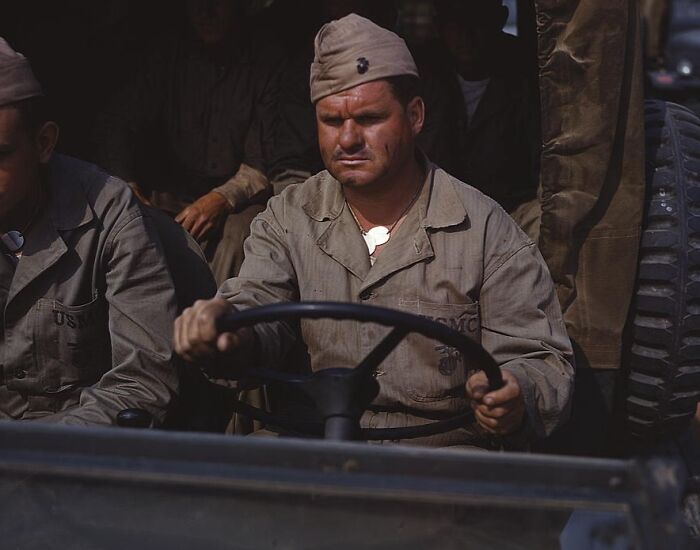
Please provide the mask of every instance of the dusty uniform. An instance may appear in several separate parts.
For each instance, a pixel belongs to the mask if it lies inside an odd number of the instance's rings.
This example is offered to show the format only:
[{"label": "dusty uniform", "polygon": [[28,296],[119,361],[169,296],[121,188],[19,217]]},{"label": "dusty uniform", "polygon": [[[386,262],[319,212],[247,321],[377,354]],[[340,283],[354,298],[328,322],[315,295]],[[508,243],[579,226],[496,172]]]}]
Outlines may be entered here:
[{"label": "dusty uniform", "polygon": [[[360,303],[397,309],[438,320],[480,341],[502,367],[516,376],[526,399],[529,426],[539,435],[547,434],[566,419],[573,372],[568,360],[571,350],[547,268],[534,245],[499,206],[479,192],[434,167],[430,168],[421,196],[371,268],[364,240],[347,206],[339,183],[325,171],[271,199],[268,209],[254,221],[246,247],[246,258],[239,277],[226,282],[219,292],[238,308],[288,301],[323,300]],[[379,368],[380,394],[362,420],[365,427],[392,427],[413,425],[454,414],[470,406],[465,393],[466,374],[453,349],[416,335],[410,335]],[[387,330],[376,325],[325,320],[306,320],[301,322],[301,334],[308,350],[308,365],[314,370],[332,367],[354,367],[380,340]],[[263,365],[285,367],[299,339],[291,326],[281,323],[257,326]],[[469,444],[475,439],[470,429],[462,429],[421,442],[441,446]]]},{"label": "dusty uniform", "polygon": [[170,334],[176,311],[175,295],[159,242],[150,220],[144,216],[124,183],[108,176],[93,166],[66,157],[56,156],[48,166],[48,204],[28,232],[22,256],[17,265],[5,255],[0,256],[0,419],[43,419],[73,424],[112,424],[120,410],[132,407],[144,408],[162,420],[167,406],[177,387],[177,375],[171,364]]}]

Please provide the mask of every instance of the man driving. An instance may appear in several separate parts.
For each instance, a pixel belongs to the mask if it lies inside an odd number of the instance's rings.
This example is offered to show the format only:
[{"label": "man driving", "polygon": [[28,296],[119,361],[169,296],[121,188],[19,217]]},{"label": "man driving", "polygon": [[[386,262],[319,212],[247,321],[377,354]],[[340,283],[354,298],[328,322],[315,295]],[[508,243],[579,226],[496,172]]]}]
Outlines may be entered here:
[{"label": "man driving", "polygon": [[444,434],[420,439],[416,443],[434,446],[491,446],[492,436],[512,436],[514,442],[548,435],[567,418],[573,377],[570,346],[548,270],[536,247],[495,202],[430,163],[414,144],[425,117],[418,72],[404,41],[393,33],[353,14],[323,26],[315,40],[315,59],[311,67],[311,101],[315,104],[320,148],[326,170],[274,197],[253,223],[240,276],[225,282],[214,300],[197,302],[175,322],[175,348],[186,360],[206,360],[229,354],[235,363],[285,367],[292,351],[303,342],[309,369],[356,366],[384,334],[376,325],[326,320],[304,320],[297,326],[282,321],[219,335],[216,320],[231,311],[282,302],[318,300],[361,303],[401,310],[440,321],[478,340],[502,368],[505,386],[489,392],[484,372],[466,372],[450,348],[417,335],[409,335],[377,370],[380,392],[361,419],[363,427],[388,428],[421,425],[473,407],[477,423]]}]

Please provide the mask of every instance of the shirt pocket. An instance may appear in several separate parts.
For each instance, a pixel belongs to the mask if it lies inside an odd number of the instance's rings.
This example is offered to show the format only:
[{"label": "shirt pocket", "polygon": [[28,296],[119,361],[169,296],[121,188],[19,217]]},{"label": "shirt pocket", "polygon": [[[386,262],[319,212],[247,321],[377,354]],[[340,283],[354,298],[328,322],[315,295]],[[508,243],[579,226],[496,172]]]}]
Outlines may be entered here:
[{"label": "shirt pocket", "polygon": [[98,380],[103,370],[102,365],[111,360],[106,327],[106,314],[104,302],[96,294],[92,301],[79,305],[66,305],[56,300],[40,299],[35,307],[34,340],[39,378],[42,382],[40,390],[45,393],[56,393],[70,390],[76,387],[91,385]]},{"label": "shirt pocket", "polygon": [[[412,402],[425,404],[451,401],[455,404],[446,408],[453,410],[463,407],[466,399],[465,386],[469,373],[466,368],[461,354],[454,348],[436,340],[429,339],[418,334],[410,334],[402,345],[398,348],[401,386],[404,393]],[[403,310],[445,325],[479,342],[480,338],[479,302],[461,303],[437,303],[420,300],[399,300],[399,308]],[[444,402],[439,408],[445,408]]]}]

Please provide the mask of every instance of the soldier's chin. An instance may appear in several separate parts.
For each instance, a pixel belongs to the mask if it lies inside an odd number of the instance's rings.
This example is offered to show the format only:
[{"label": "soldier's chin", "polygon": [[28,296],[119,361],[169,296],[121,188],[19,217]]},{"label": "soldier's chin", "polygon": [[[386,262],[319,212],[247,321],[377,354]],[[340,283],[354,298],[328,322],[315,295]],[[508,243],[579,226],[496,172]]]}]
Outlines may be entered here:
[{"label": "soldier's chin", "polygon": [[373,175],[366,172],[367,171],[353,170],[349,170],[340,170],[335,173],[331,172],[335,179],[339,181],[341,185],[345,187],[356,188],[363,187],[371,184],[374,180]]},{"label": "soldier's chin", "polygon": [[370,180],[358,177],[349,176],[338,180],[343,187],[354,188],[362,188],[370,186],[373,182]]}]

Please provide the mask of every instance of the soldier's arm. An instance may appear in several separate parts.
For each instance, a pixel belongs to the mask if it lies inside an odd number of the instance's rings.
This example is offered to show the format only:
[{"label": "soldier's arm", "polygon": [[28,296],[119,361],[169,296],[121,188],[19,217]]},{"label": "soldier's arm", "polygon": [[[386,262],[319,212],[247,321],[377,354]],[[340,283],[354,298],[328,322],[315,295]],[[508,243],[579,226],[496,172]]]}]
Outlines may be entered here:
[{"label": "soldier's arm", "polygon": [[501,231],[507,222],[506,235],[514,235],[523,242],[507,251],[492,257],[486,267],[480,296],[482,320],[482,344],[492,355],[501,368],[514,376],[520,387],[526,408],[528,429],[540,437],[548,435],[568,418],[573,381],[572,350],[548,269],[535,245],[526,239],[509,219],[499,224]]},{"label": "soldier's arm", "polygon": [[265,305],[298,300],[299,295],[296,277],[285,239],[285,224],[278,219],[277,207],[283,203],[276,197],[265,212],[258,216],[251,225],[251,234],[245,243],[245,260],[238,276],[223,283],[215,299],[197,302],[177,319],[174,329],[175,349],[185,360],[198,363],[212,379],[235,378],[235,367],[239,365],[247,367],[262,366],[273,368],[298,341],[297,332],[287,323],[281,322],[261,324],[251,329],[243,329],[233,333],[219,333],[217,323],[220,317],[235,310],[243,310]]}]

